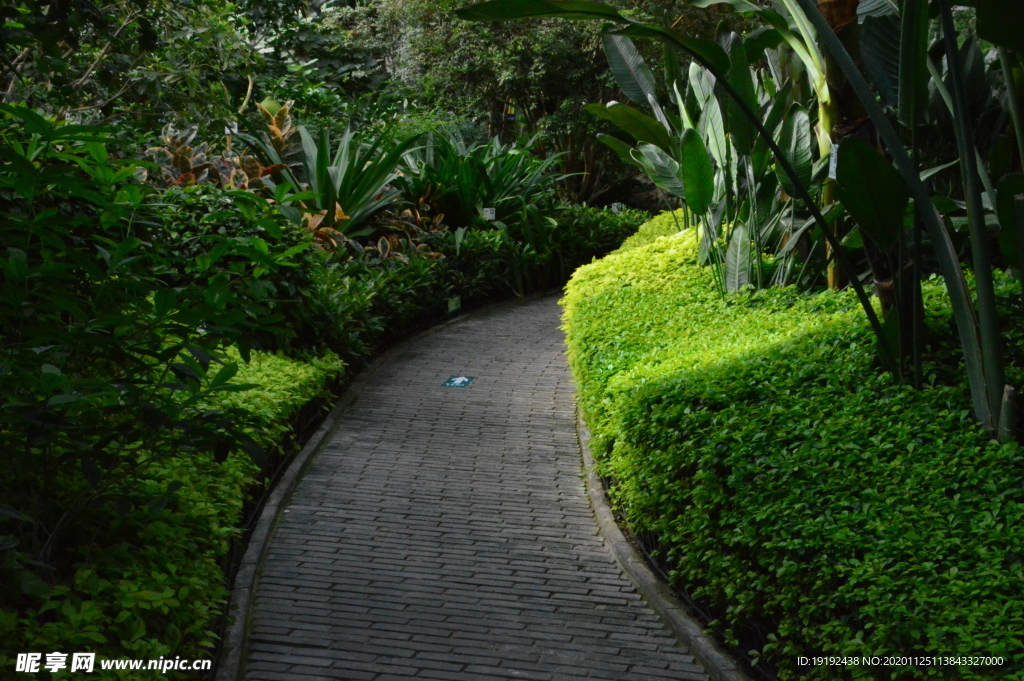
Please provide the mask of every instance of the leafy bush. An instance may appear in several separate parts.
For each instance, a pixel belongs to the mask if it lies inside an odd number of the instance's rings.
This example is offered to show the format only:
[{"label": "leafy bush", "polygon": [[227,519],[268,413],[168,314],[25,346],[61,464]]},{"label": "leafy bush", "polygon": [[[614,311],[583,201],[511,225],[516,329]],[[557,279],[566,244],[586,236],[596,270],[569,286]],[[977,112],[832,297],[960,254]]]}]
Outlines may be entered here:
[{"label": "leafy bush", "polygon": [[[77,555],[72,578],[38,593],[29,608],[0,610],[0,667],[9,668],[16,653],[34,650],[57,651],[95,651],[102,658],[208,657],[215,642],[215,633],[226,597],[221,560],[241,532],[236,523],[247,491],[258,478],[259,469],[248,457],[232,454],[222,464],[206,453],[161,460],[133,485],[120,490],[135,509],[127,513],[122,502],[108,499],[79,531],[92,538]],[[282,440],[290,419],[305,404],[323,394],[327,381],[341,372],[344,365],[332,354],[306,362],[255,352],[250,363],[240,365],[236,380],[257,386],[248,391],[219,393],[205,407],[246,413],[259,428],[258,441],[269,450]],[[165,678],[156,672],[100,672],[97,666],[96,679]],[[17,519],[0,515],[0,529],[7,530]],[[184,672],[170,672],[170,678],[190,678]],[[237,352],[228,352],[229,359],[239,360]]]},{"label": "leafy bush", "polygon": [[600,257],[619,247],[642,225],[650,219],[646,212],[628,209],[620,213],[613,213],[607,210],[575,204],[562,204],[554,215],[557,224],[553,238],[553,249],[560,263],[562,277],[568,277],[578,266],[589,262],[595,257]]},{"label": "leafy bush", "polygon": [[[602,472],[613,479],[612,497],[635,532],[657,536],[677,583],[719,616],[728,638],[778,670],[779,678],[1024,678],[1024,603],[1019,586],[1024,575],[1024,457],[1017,445],[997,445],[971,417],[968,390],[958,380],[949,331],[951,316],[944,290],[936,281],[925,288],[933,346],[925,368],[932,384],[919,392],[896,384],[874,366],[873,338],[849,293],[805,296],[789,288],[720,297],[709,270],[696,266],[696,240],[690,231],[618,252],[575,273],[564,304],[570,359]],[[946,668],[796,667],[797,655],[947,655],[1003,656],[1007,666]],[[1003,281],[1004,303],[1020,288]],[[1009,339],[1020,349],[1019,321]],[[646,225],[640,233],[654,235],[661,227]]]}]

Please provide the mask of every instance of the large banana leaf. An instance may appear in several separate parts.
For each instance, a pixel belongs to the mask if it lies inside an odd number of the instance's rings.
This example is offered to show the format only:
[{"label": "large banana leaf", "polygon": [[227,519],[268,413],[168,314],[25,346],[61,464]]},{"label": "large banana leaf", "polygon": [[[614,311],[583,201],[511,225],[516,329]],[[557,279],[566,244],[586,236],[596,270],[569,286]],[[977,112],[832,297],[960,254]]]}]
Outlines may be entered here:
[{"label": "large banana leaf", "polygon": [[645,167],[632,156],[633,147],[612,136],[602,133],[598,133],[597,139],[615,151],[621,160],[642,170]]},{"label": "large banana leaf", "polygon": [[[813,164],[811,151],[812,135],[808,112],[801,104],[793,104],[788,111],[782,123],[778,143],[786,159],[796,173],[799,181],[803,187],[808,187],[811,181]],[[793,181],[783,169],[777,168],[779,179],[787,193],[791,195],[796,195],[796,189]]]},{"label": "large banana leaf", "polygon": [[[744,42],[737,33],[730,32],[721,35],[720,39],[731,60],[731,67],[727,75],[727,80],[750,111],[757,111],[758,105]],[[725,111],[732,143],[740,154],[745,156],[750,154],[753,148],[756,132],[746,118],[739,102],[734,101],[730,98],[726,102]]]},{"label": "large banana leaf", "polygon": [[647,104],[649,99],[655,97],[655,82],[653,74],[645,62],[632,41],[627,37],[605,33],[603,37],[604,49],[610,68],[621,90],[634,102],[640,104]]},{"label": "large banana leaf", "polygon": [[693,213],[700,215],[704,214],[713,200],[715,189],[715,176],[710,157],[701,137],[694,129],[685,129],[681,139],[681,166],[684,192],[684,196],[687,206]]},{"label": "large banana leaf", "polygon": [[991,42],[998,46],[1014,50],[1019,54],[1024,54],[1024,3],[1019,0],[976,0],[977,33],[980,38]]},{"label": "large banana leaf", "polygon": [[[789,105],[789,98],[793,85],[793,80],[787,80],[783,87],[778,92],[772,103],[764,120],[764,127],[770,134],[774,135],[783,119],[786,109]],[[766,172],[771,155],[765,140],[759,136],[755,143],[751,156],[752,170],[756,181],[760,181]]]},{"label": "large banana leaf", "polygon": [[602,19],[616,21],[624,20],[614,7],[600,3],[577,0],[495,0],[470,6],[456,11],[457,16],[463,19],[477,21],[499,21],[521,19],[554,17],[571,18]]},{"label": "large banana leaf", "polygon": [[585,109],[592,114],[609,121],[641,142],[655,145],[668,153],[672,150],[672,142],[667,130],[660,122],[627,105],[614,103],[607,106],[600,104],[590,104]]},{"label": "large banana leaf", "polygon": [[747,227],[741,223],[734,226],[726,253],[724,268],[725,286],[727,291],[736,291],[750,283],[750,259],[751,253],[750,240]]},{"label": "large banana leaf", "polygon": [[923,110],[928,90],[929,75],[927,63],[928,57],[929,9],[927,0],[902,0],[901,26],[899,60],[898,109],[899,121],[909,128],[916,124],[918,113]]},{"label": "large banana leaf", "polygon": [[905,183],[899,174],[880,153],[865,142],[855,137],[847,137],[841,142],[838,153],[837,178],[839,200],[861,228],[862,232],[871,238],[884,252],[889,250],[899,239],[909,198]]},{"label": "large banana leaf", "polygon": [[861,54],[868,74],[885,104],[889,106],[896,106],[899,101],[899,94],[901,59],[900,47],[901,33],[900,18],[892,14],[881,16],[868,16],[859,30]]},{"label": "large banana leaf", "polygon": [[724,122],[721,109],[716,97],[712,96],[705,103],[698,124],[697,129],[706,140],[708,148],[720,167],[726,167],[728,153]]},{"label": "large banana leaf", "polygon": [[685,199],[684,187],[681,179],[681,169],[679,163],[659,148],[650,144],[640,144],[637,148],[639,155],[634,154],[634,158],[643,165],[647,174],[657,186],[675,196]]},{"label": "large banana leaf", "polygon": [[861,19],[898,14],[900,10],[896,3],[896,0],[860,0],[857,10],[858,16]]},{"label": "large banana leaf", "polygon": [[713,96],[713,91],[715,83],[715,77],[708,71],[695,61],[690,63],[689,72],[689,93],[694,97],[694,103],[699,110],[703,109],[704,103]]},{"label": "large banana leaf", "polygon": [[729,71],[731,63],[727,54],[717,43],[690,37],[669,29],[649,24],[632,23],[627,27],[612,31],[613,34],[639,38],[652,38],[671,44],[700,59],[703,64],[717,72],[723,74]]}]

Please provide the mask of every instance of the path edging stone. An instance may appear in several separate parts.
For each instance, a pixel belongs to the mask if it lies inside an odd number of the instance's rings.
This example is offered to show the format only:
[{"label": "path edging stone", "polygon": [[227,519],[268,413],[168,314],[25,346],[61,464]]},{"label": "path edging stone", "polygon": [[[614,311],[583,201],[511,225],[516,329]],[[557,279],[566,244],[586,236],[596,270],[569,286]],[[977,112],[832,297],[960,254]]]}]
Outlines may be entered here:
[{"label": "path edging stone", "polygon": [[689,613],[682,601],[672,592],[671,588],[656,576],[643,558],[626,538],[616,521],[603,485],[596,471],[596,464],[589,449],[590,433],[577,406],[577,430],[583,461],[586,486],[601,533],[619,565],[651,607],[686,646],[713,681],[751,681],[736,662],[710,637],[704,633],[703,627]]},{"label": "path edging stone", "polygon": [[239,566],[231,593],[227,614],[229,624],[226,630],[218,662],[215,681],[236,681],[241,676],[243,655],[247,646],[251,624],[252,601],[266,549],[274,533],[282,509],[296,486],[301,475],[330,437],[344,413],[354,400],[362,386],[361,382],[355,382],[346,391],[329,413],[319,428],[291,462],[265,503]]}]

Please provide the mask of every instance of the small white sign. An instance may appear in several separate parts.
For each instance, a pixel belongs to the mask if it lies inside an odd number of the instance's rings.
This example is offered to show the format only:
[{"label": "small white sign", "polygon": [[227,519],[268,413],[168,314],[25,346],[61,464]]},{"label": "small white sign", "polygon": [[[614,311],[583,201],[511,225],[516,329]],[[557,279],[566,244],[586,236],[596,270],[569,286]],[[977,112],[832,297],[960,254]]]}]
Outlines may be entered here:
[{"label": "small white sign", "polygon": [[224,135],[234,135],[238,133],[238,124],[236,121],[232,121],[224,128]]},{"label": "small white sign", "polygon": [[625,204],[620,202],[616,202],[611,204],[610,208],[613,213],[621,213],[625,208]]},{"label": "small white sign", "polygon": [[830,151],[829,173],[828,175],[829,179],[835,180],[837,176],[838,148],[839,145],[833,144]]},{"label": "small white sign", "polygon": [[496,209],[492,207],[490,208],[483,208],[483,216],[485,220],[492,221],[496,220]]}]

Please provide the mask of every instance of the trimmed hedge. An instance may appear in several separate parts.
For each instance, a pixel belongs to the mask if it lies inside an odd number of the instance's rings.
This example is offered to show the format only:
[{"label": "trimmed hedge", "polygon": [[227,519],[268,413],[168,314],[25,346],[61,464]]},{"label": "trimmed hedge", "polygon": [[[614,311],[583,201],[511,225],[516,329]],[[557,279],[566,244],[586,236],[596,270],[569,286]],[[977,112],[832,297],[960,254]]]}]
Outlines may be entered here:
[{"label": "trimmed hedge", "polygon": [[[762,642],[752,653],[774,667],[781,679],[1024,678],[1024,455],[1016,445],[999,446],[973,421],[955,350],[940,339],[950,335],[950,315],[940,281],[925,287],[934,352],[926,371],[931,385],[919,392],[897,384],[878,370],[873,338],[854,297],[845,293],[805,296],[790,288],[719,297],[708,269],[696,266],[694,233],[685,232],[621,250],[575,272],[564,301],[570,361],[602,474],[613,478],[612,498],[633,531],[655,535],[673,567],[674,582],[718,614],[730,644]],[[1004,667],[797,667],[797,656],[857,656],[917,655],[1002,656]],[[1003,280],[1000,295],[1004,304],[1018,304],[1019,286]],[[1007,340],[1020,349],[1020,322],[1012,321]],[[1019,385],[1021,369],[1013,365],[1007,372]]]},{"label": "trimmed hedge", "polygon": [[628,238],[622,244],[618,250],[624,251],[629,250],[650,244],[662,236],[671,236],[681,231],[684,225],[684,218],[685,208],[681,208],[671,212],[666,211],[645,222]]}]

